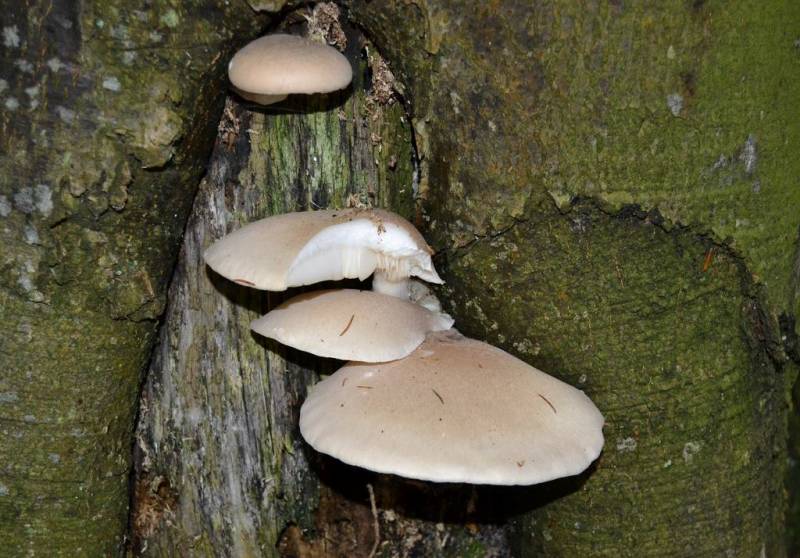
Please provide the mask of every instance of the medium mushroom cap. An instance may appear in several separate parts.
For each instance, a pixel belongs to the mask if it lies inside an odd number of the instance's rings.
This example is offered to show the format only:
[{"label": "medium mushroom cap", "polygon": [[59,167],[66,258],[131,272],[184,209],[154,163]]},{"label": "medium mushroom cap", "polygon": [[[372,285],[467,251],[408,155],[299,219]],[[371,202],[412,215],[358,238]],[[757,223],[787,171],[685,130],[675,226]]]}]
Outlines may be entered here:
[{"label": "medium mushroom cap", "polygon": [[420,345],[428,332],[448,330],[454,322],[449,316],[432,312],[416,304],[398,298],[369,291],[343,289],[313,292],[294,297],[251,324],[251,328],[257,333],[274,339],[283,344],[323,357],[370,362],[382,362],[405,357]]},{"label": "medium mushroom cap", "polygon": [[347,278],[365,279],[377,269],[385,270],[392,277],[408,277],[413,275],[430,282],[442,283],[431,262],[431,249],[417,230],[405,219],[387,211],[372,209],[349,209],[290,213],[271,217],[246,225],[221,239],[207,249],[204,254],[205,261],[214,271],[237,283],[263,290],[282,291],[290,287],[312,284],[317,282]]},{"label": "medium mushroom cap", "polygon": [[229,63],[228,73],[230,82],[239,93],[246,98],[264,104],[281,100],[288,94],[300,93],[304,94],[323,93],[337,90],[347,87],[352,79],[352,69],[346,58],[333,47],[311,41],[305,38],[286,34],[273,34],[256,39],[237,52]]},{"label": "medium mushroom cap", "polygon": [[375,471],[429,481],[505,485],[535,484],[582,472],[598,457],[603,445],[603,416],[584,393],[534,368],[499,349],[451,331],[430,334],[424,343],[405,359],[379,364],[351,362],[313,387],[301,409],[300,432],[313,448],[348,463]]}]

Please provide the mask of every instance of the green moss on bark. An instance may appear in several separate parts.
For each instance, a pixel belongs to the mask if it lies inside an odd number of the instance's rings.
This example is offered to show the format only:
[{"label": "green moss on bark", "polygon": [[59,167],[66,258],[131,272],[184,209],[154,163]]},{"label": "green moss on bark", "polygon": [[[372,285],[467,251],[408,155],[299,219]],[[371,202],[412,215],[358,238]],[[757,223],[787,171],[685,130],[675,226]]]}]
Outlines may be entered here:
[{"label": "green moss on bark", "polygon": [[0,539],[10,555],[101,556],[119,554],[126,525],[132,423],[140,378],[151,348],[180,234],[210,145],[215,116],[220,109],[224,52],[239,34],[252,33],[257,22],[249,12],[222,2],[195,2],[176,8],[169,2],[57,2],[3,3],[4,48],[0,52],[0,101],[6,106],[0,124],[0,240],[4,247],[0,261],[0,322],[8,333],[0,342],[5,365],[0,384]]},{"label": "green moss on bark", "polygon": [[795,44],[800,5],[783,2],[692,3],[651,6],[640,4],[602,6],[592,11],[552,1],[532,23],[553,35],[545,48],[532,48],[546,84],[531,109],[536,139],[545,158],[544,168],[535,174],[544,189],[555,197],[591,196],[616,209],[629,202],[657,209],[672,223],[690,225],[728,243],[744,256],[754,276],[765,285],[773,308],[792,311],[791,272],[800,214],[780,209],[800,206],[800,192],[794,182],[800,168],[793,154],[800,143],[800,129],[788,115],[800,93],[800,58]]},{"label": "green moss on bark", "polygon": [[[466,332],[496,343],[587,390],[608,418],[606,451],[580,491],[546,505],[521,532],[520,552],[538,548],[554,555],[653,555],[694,553],[781,554],[786,386],[793,376],[782,372],[784,357],[776,316],[796,313],[794,266],[798,221],[797,160],[798,126],[791,116],[800,87],[795,37],[798,9],[788,4],[693,2],[659,6],[614,2],[479,3],[417,1],[384,3],[378,9],[368,2],[352,2],[353,11],[409,78],[424,175],[422,181],[431,232],[445,273],[450,310]],[[657,227],[631,208],[655,209]],[[547,496],[559,495],[572,485],[558,482]]]},{"label": "green moss on bark", "polygon": [[535,555],[533,548],[547,555],[640,556],[699,554],[724,555],[781,554],[783,525],[782,460],[774,458],[784,451],[785,377],[764,347],[763,340],[776,337],[740,262],[705,239],[684,231],[667,232],[643,214],[614,218],[590,206],[581,205],[566,215],[536,216],[504,233],[453,253],[448,262],[448,294],[466,332],[504,347],[541,368],[585,390],[606,416],[606,448],[597,463],[583,476],[545,485],[532,496],[551,503],[537,512],[521,531],[520,555]]},{"label": "green moss on bark", "polygon": [[790,3],[741,2],[734,6],[703,2],[656,6],[602,2],[580,7],[569,2],[479,4],[468,8],[460,2],[390,2],[375,10],[366,2],[352,2],[352,9],[407,79],[423,156],[428,164],[432,215],[455,243],[502,229],[524,214],[526,204],[552,198],[562,205],[575,196],[591,197],[613,211],[633,202],[647,209],[657,207],[670,223],[689,225],[722,241],[728,239],[766,289],[774,312],[788,307],[795,247],[800,216],[780,209],[800,204],[794,181],[798,164],[793,154],[800,140],[798,127],[787,117],[800,93],[795,27],[800,18],[800,8]]},{"label": "green moss on bark", "polygon": [[[653,520],[650,540],[641,525],[614,526],[616,509],[637,509],[644,501],[608,487],[611,478],[654,494],[660,477],[677,481],[662,503],[669,518],[682,511],[690,534],[710,539],[708,549],[781,554],[774,532],[781,500],[770,474],[780,474],[784,409],[777,371],[782,361],[773,316],[797,313],[797,168],[798,125],[790,117],[798,91],[795,4],[783,2],[692,2],[663,8],[616,2],[589,3],[577,9],[568,1],[480,3],[417,0],[376,2],[346,2],[409,86],[431,231],[453,287],[454,313],[476,335],[483,333],[522,356],[566,376],[579,369],[603,379],[598,363],[622,367],[641,395],[657,384],[656,405],[628,400],[611,380],[587,386],[610,417],[608,449],[584,491],[559,500],[538,514],[536,543],[554,553],[581,550],[614,553],[613,538],[655,553],[666,552],[664,522]],[[30,4],[25,12],[9,4],[2,54],[0,196],[0,280],[4,326],[14,333],[1,341],[11,366],[0,382],[0,538],[16,549],[95,555],[115,552],[124,511],[122,482],[136,377],[148,351],[176,246],[216,118],[215,95],[226,56],[214,52],[254,30],[249,7],[216,2],[128,4],[59,2]],[[657,209],[678,232],[646,228],[642,217],[615,218],[629,203]],[[594,548],[583,532],[583,508],[611,517]],[[516,250],[525,279],[489,278],[487,268],[504,269]],[[575,196],[592,198],[597,205],[570,211]],[[651,385],[640,368],[657,364]],[[599,243],[580,235],[586,221]],[[531,325],[538,314],[549,319],[548,326]],[[91,404],[77,402],[78,391],[91,395]],[[342,193],[323,189],[328,203]],[[484,250],[488,264],[470,260]],[[729,528],[738,530],[741,542],[731,541]],[[297,198],[312,208],[313,195]],[[760,505],[773,510],[756,519]],[[22,342],[37,349],[19,353]],[[724,436],[713,437],[715,420]]]}]

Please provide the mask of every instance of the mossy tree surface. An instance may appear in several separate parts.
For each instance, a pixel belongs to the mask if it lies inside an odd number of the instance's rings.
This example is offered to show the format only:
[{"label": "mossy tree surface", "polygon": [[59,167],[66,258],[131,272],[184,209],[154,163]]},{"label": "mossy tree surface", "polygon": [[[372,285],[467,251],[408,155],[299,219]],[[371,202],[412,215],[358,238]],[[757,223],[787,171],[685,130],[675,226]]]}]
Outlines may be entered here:
[{"label": "mossy tree surface", "polygon": [[259,21],[243,2],[91,1],[58,1],[0,2],[2,43],[0,47],[0,289],[0,359],[0,553],[7,556],[99,556],[119,554],[126,527],[132,427],[139,382],[150,353],[183,226],[208,155],[221,104],[222,75],[227,54]]},{"label": "mossy tree surface", "polygon": [[486,291],[479,300],[457,287],[464,280],[459,272],[451,283],[453,303],[462,309],[462,327],[483,332],[491,342],[505,346],[593,395],[606,417],[604,453],[587,474],[542,486],[539,496],[553,501],[536,512],[528,528],[523,521],[521,555],[657,556],[662,555],[748,555],[750,550],[766,548],[766,555],[781,555],[783,529],[782,461],[776,458],[785,444],[784,412],[783,379],[762,340],[772,333],[740,261],[723,252],[704,270],[705,257],[714,244],[687,231],[669,232],[643,214],[609,216],[590,204],[580,204],[567,215],[540,216],[492,239],[481,240],[453,256],[465,269],[475,269]]},{"label": "mossy tree surface", "polygon": [[787,388],[795,376],[785,348],[796,338],[791,319],[797,310],[797,248],[800,199],[797,121],[792,116],[800,90],[799,56],[796,45],[800,6],[789,2],[574,3],[566,1],[473,3],[421,1],[412,2],[350,2],[353,13],[386,52],[408,84],[423,167],[422,191],[440,266],[444,267],[450,311],[466,333],[495,343],[586,390],[606,415],[606,450],[594,469],[583,478],[546,487],[533,499],[566,495],[520,522],[519,554],[543,550],[549,555],[681,555],[687,553],[717,555],[783,554],[783,495]]}]

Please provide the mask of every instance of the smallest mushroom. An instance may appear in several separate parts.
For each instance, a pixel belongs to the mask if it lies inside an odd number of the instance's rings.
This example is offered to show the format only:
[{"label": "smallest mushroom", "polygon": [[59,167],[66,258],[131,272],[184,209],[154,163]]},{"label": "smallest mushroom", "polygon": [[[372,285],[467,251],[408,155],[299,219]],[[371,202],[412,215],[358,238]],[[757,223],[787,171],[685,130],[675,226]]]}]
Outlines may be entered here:
[{"label": "smallest mushroom", "polygon": [[237,52],[229,63],[228,75],[234,90],[243,98],[264,105],[275,103],[284,99],[290,94],[303,94],[326,93],[342,89],[348,86],[352,79],[352,69],[346,58],[335,48],[301,37],[283,34],[273,34],[256,39]]}]

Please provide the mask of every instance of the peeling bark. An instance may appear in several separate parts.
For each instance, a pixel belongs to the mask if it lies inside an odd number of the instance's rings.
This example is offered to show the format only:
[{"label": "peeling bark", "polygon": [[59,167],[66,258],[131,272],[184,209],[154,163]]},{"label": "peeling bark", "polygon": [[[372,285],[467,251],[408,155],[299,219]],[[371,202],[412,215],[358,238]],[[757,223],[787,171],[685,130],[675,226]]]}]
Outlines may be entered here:
[{"label": "peeling bark", "polygon": [[[133,519],[137,550],[147,556],[171,556],[189,547],[194,555],[210,555],[367,556],[376,543],[375,528],[378,524],[380,555],[506,555],[507,546],[502,528],[483,524],[475,513],[476,501],[487,496],[463,486],[437,487],[369,473],[317,454],[302,441],[297,430],[298,412],[309,385],[340,367],[340,362],[312,357],[253,335],[248,323],[297,292],[261,293],[231,283],[211,273],[202,262],[201,251],[216,238],[258,218],[287,211],[364,204],[390,208],[415,220],[415,153],[409,120],[395,90],[403,90],[377,52],[357,31],[345,25],[348,58],[359,68],[351,91],[333,97],[295,98],[287,105],[252,111],[230,99],[207,177],[201,186],[187,231],[170,295],[170,307],[144,391],[138,430],[137,494]],[[368,486],[374,487],[376,506],[374,514],[369,505]],[[309,16],[310,25],[322,20],[319,13]],[[289,13],[286,22],[305,19]]]}]

